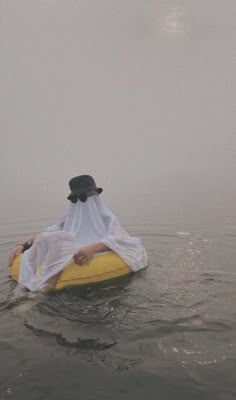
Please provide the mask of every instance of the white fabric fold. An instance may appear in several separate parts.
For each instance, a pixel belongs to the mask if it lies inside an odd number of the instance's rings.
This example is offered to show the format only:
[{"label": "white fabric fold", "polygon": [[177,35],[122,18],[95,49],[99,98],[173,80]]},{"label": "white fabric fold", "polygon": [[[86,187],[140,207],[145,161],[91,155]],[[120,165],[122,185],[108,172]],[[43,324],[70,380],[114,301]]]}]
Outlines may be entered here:
[{"label": "white fabric fold", "polygon": [[119,255],[130,267],[135,272],[147,266],[148,262],[147,258],[147,254],[142,244],[140,239],[130,236],[121,226],[115,215],[105,206],[103,201],[100,196],[96,195],[87,198],[85,204],[79,201],[75,204],[71,203],[64,217],[59,220],[57,224],[49,227],[45,231],[38,235],[32,247],[23,254],[19,279],[19,283],[32,291],[39,291],[49,279],[64,269],[72,260],[75,253],[81,248],[95,243],[102,242],[113,251]]}]

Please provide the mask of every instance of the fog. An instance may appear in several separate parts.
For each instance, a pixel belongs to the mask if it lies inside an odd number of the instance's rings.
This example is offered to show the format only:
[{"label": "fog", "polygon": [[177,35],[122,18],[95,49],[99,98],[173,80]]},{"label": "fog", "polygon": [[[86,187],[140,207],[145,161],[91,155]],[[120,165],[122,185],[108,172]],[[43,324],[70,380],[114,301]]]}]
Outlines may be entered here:
[{"label": "fog", "polygon": [[172,221],[232,224],[235,220],[236,186],[235,182],[236,162],[236,4],[235,0],[66,0],[1,0],[1,86],[2,104],[0,160],[0,221],[49,216],[53,218],[62,212],[67,204],[68,180],[75,175],[88,173],[93,175],[98,185],[104,188],[104,199],[124,223],[168,223]]}]

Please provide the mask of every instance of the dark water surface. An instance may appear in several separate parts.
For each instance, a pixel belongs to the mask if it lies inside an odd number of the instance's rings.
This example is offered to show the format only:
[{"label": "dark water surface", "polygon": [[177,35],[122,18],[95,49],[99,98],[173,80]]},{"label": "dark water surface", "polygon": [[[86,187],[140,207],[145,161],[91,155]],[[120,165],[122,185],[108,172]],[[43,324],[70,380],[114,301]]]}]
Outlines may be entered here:
[{"label": "dark water surface", "polygon": [[[143,399],[146,395],[150,399],[236,399],[236,370],[235,330],[236,326],[236,276],[235,267],[236,245],[236,233],[230,225],[218,232],[205,229],[180,232],[173,226],[144,226],[129,226],[129,231],[141,237],[149,253],[150,265],[148,269],[129,277],[91,287],[71,289],[52,295],[38,303],[34,299],[25,301],[11,309],[1,311],[0,351],[1,355],[0,390],[0,400],[17,399],[31,400],[46,399],[54,400],[79,398],[84,399]],[[0,302],[4,302],[15,284],[9,280],[6,265],[8,252],[19,237],[27,237],[33,226],[41,228],[42,222],[32,221],[22,229],[18,224],[5,226],[5,233],[1,233]]]}]

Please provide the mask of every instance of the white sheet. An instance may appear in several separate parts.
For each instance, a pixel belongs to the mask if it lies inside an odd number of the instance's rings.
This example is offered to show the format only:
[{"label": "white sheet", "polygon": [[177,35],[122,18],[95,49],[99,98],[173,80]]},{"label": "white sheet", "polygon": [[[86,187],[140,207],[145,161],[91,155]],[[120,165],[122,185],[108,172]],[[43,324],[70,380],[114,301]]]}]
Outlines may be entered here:
[{"label": "white sheet", "polygon": [[104,204],[100,196],[95,195],[88,198],[85,203],[78,201],[76,204],[70,203],[68,210],[65,215],[57,224],[50,227],[44,232],[38,235],[32,247],[23,254],[21,265],[21,270],[19,279],[19,283],[32,291],[39,291],[48,280],[48,279],[60,272],[71,262],[74,254],[81,248],[90,244],[101,242],[115,252],[130,266],[133,271],[137,271],[147,266],[148,262],[147,258],[147,254],[139,238],[132,237],[122,228],[118,220],[114,215]]}]

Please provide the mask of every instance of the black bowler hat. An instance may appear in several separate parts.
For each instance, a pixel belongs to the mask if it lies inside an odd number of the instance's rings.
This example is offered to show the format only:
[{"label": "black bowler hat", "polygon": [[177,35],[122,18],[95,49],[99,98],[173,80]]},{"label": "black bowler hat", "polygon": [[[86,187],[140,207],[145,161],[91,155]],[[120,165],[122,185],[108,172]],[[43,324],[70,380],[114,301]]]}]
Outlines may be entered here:
[{"label": "black bowler hat", "polygon": [[74,203],[76,203],[78,199],[83,202],[87,202],[87,197],[93,195],[102,193],[103,189],[97,187],[95,182],[92,176],[88,175],[82,175],[72,178],[69,182],[69,186],[71,190],[71,194],[66,198]]}]

